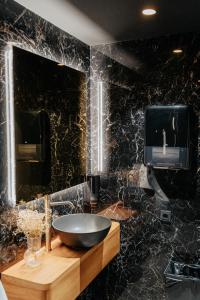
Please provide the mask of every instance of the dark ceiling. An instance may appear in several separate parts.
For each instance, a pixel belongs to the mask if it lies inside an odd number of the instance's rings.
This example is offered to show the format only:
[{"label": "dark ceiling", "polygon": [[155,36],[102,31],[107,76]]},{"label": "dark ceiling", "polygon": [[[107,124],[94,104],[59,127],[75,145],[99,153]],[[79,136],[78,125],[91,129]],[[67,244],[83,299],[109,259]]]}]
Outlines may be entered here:
[{"label": "dark ceiling", "polygon": [[[73,5],[86,15],[106,32],[112,36],[114,40],[119,41],[144,38],[148,38],[162,35],[189,32],[200,31],[200,0],[145,0],[98,0],[64,0]],[[142,9],[149,6],[155,7],[158,13],[153,16],[143,16],[141,13]]]}]

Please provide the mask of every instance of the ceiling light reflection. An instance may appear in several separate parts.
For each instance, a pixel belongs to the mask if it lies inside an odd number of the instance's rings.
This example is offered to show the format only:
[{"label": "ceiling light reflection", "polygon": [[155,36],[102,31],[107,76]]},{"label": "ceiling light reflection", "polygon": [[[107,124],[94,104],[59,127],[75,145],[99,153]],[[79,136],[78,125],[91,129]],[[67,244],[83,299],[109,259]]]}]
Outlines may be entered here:
[{"label": "ceiling light reflection", "polygon": [[182,53],[184,51],[182,49],[178,48],[176,49],[175,50],[174,48],[173,53],[178,54]]},{"label": "ceiling light reflection", "polygon": [[142,14],[148,16],[154,15],[158,12],[154,9],[150,8],[146,9],[145,8],[142,12]]}]

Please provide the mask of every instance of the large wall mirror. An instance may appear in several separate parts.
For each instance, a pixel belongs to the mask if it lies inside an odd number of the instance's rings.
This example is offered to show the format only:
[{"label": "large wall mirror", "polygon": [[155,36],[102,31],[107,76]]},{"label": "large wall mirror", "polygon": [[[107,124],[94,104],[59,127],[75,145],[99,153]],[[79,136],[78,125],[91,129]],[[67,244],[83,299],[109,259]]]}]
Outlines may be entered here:
[{"label": "large wall mirror", "polygon": [[87,87],[85,74],[61,64],[13,46],[13,79],[14,127],[13,131],[15,136],[14,146],[15,144],[15,186],[16,204],[24,201],[28,201],[38,197],[42,194],[56,192],[83,182],[86,172],[86,109]]}]

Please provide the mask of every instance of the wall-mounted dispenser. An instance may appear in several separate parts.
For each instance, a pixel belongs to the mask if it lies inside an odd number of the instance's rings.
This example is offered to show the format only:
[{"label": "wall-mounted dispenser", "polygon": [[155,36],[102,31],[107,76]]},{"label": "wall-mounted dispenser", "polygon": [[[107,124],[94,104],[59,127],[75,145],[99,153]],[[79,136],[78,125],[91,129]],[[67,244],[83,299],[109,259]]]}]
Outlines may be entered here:
[{"label": "wall-mounted dispenser", "polygon": [[154,191],[160,220],[164,222],[171,222],[171,215],[170,202],[167,196],[161,188],[156,178],[154,170],[155,168],[177,170],[184,169],[186,170],[190,168],[190,146],[191,140],[190,136],[191,128],[191,116],[189,107],[185,105],[162,106],[147,106],[145,113],[145,133],[144,156],[144,164],[148,167],[147,176],[149,184]]},{"label": "wall-mounted dispenser", "polygon": [[144,161],[145,165],[150,166],[155,168],[170,169],[190,169],[190,111],[189,107],[185,105],[162,106],[147,106],[145,113],[145,138],[144,157]]}]

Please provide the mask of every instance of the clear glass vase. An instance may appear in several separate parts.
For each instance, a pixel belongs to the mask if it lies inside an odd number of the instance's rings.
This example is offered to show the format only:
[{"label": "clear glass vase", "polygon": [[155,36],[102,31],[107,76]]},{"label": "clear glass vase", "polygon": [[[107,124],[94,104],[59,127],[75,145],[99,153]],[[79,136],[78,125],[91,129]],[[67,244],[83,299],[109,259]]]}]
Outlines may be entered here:
[{"label": "clear glass vase", "polygon": [[37,235],[39,236],[27,236],[27,249],[24,254],[24,260],[26,265],[30,267],[36,267],[40,265],[41,263],[40,255],[41,243],[41,235]]}]

